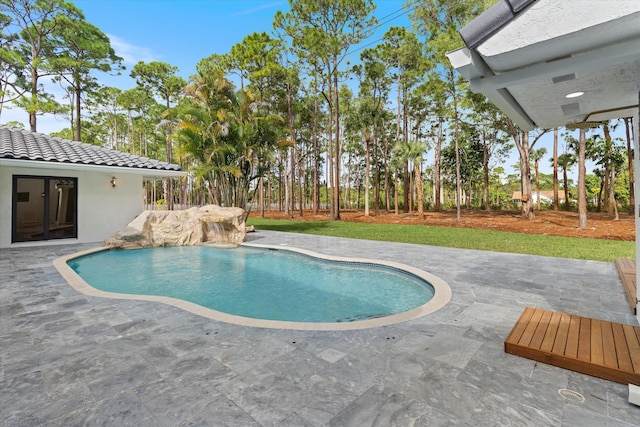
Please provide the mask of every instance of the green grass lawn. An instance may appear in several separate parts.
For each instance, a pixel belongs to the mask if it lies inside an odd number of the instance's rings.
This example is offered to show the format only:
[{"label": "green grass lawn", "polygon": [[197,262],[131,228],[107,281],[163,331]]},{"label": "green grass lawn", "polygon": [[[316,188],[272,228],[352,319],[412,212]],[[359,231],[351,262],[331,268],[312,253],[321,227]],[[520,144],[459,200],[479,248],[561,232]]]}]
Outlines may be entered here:
[{"label": "green grass lawn", "polygon": [[475,229],[413,225],[376,224],[335,221],[311,221],[273,220],[257,218],[250,218],[246,225],[253,225],[257,229],[360,239],[419,244],[459,248],[559,257],[613,262],[617,258],[635,258],[635,243],[626,241],[548,236]]}]

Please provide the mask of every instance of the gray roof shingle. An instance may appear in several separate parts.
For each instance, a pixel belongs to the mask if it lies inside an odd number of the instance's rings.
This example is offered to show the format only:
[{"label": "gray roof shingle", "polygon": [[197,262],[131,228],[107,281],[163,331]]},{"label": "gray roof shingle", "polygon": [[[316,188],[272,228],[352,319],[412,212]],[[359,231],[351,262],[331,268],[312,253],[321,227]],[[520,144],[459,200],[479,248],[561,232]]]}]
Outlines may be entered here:
[{"label": "gray roof shingle", "polygon": [[183,169],[178,165],[121,152],[89,144],[59,138],[18,128],[12,128],[5,126],[0,126],[0,159],[13,159],[104,166],[108,166],[155,170],[178,171]]}]

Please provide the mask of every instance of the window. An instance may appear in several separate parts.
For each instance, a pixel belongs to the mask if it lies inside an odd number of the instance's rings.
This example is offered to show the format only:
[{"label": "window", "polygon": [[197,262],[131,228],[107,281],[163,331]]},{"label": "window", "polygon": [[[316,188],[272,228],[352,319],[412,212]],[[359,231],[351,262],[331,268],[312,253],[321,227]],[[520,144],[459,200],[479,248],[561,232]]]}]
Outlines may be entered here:
[{"label": "window", "polygon": [[12,242],[39,241],[44,240],[70,238],[77,238],[77,178],[28,176],[13,176],[12,221]]}]

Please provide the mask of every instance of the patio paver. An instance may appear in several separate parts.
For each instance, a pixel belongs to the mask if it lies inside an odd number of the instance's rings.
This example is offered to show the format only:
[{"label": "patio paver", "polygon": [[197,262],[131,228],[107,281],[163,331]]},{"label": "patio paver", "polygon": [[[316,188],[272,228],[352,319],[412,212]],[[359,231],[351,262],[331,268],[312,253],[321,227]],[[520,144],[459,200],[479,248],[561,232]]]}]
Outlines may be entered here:
[{"label": "patio paver", "polygon": [[[65,282],[50,263],[54,258],[98,245],[46,246],[0,250],[0,426],[28,425],[237,426],[354,426],[377,425],[561,426],[640,425],[640,408],[628,403],[626,386],[504,353],[503,342],[526,305],[635,325],[614,263],[551,258],[261,231],[248,235],[248,242],[294,246],[326,254],[390,260],[421,268],[444,279],[452,288],[452,301],[439,311],[403,324],[356,331],[300,331],[251,328],[209,320],[171,306],[153,302],[106,299],[80,294]],[[585,397],[584,403],[564,398],[558,391],[570,388]]]}]

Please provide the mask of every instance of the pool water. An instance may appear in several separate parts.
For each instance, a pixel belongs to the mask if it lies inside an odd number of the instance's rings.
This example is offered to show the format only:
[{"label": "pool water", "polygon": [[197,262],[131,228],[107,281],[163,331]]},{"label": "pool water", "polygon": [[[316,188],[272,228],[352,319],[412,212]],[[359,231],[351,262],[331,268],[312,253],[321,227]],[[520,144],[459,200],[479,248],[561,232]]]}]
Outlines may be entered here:
[{"label": "pool water", "polygon": [[419,307],[433,298],[434,288],[426,281],[410,273],[382,265],[331,261],[289,251],[250,247],[224,248],[191,246],[187,247],[165,247],[134,250],[116,250],[102,251],[69,260],[68,265],[93,288],[108,292],[142,295],[161,295],[189,301],[214,310],[248,318],[302,322],[347,322],[381,317],[404,312]]}]

